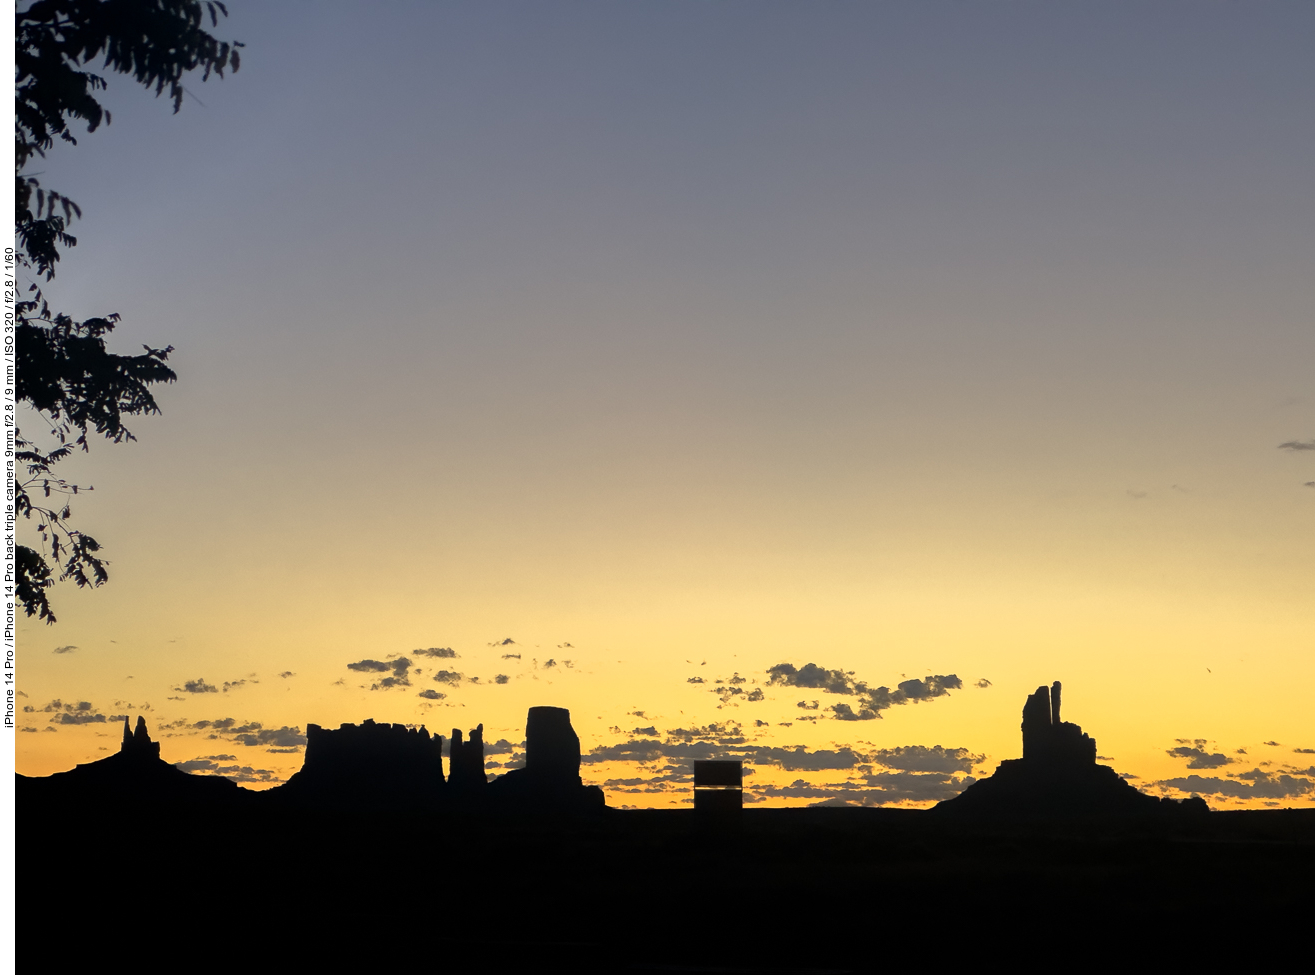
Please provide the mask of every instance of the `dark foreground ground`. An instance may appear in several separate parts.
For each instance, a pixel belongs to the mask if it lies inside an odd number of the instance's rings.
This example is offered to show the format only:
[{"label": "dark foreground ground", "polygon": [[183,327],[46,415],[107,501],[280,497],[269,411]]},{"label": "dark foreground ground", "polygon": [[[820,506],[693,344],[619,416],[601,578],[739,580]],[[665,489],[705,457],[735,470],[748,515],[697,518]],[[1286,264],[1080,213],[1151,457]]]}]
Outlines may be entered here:
[{"label": "dark foreground ground", "polygon": [[80,968],[120,961],[137,971],[234,969],[312,971],[885,971],[893,967],[1088,970],[1104,959],[1128,961],[1148,951],[1170,965],[1256,944],[1266,966],[1310,956],[1315,945],[1315,810],[1211,813],[1186,822],[965,825],[918,812],[856,809],[746,810],[738,824],[703,824],[689,811],[611,811],[592,821],[555,822],[463,816],[240,814],[27,808],[19,804],[18,919],[20,969]]}]

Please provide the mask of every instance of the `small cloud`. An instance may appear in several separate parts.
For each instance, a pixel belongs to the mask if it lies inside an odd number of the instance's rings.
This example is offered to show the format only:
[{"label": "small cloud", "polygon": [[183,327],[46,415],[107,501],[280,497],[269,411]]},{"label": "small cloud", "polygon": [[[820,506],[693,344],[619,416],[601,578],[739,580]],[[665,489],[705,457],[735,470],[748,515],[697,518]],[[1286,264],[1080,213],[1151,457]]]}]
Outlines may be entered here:
[{"label": "small cloud", "polygon": [[348,663],[346,667],[350,670],[361,672],[386,672],[392,669],[392,663],[385,661],[380,661],[369,659],[364,659],[356,662]]},{"label": "small cloud", "polygon": [[1303,441],[1294,440],[1288,441],[1278,445],[1278,449],[1282,450],[1299,451],[1315,451],[1315,439],[1311,440]]},{"label": "small cloud", "polygon": [[820,706],[819,702],[816,699],[810,702],[800,700],[795,707],[805,710],[817,710]]},{"label": "small cloud", "polygon": [[174,687],[173,690],[190,694],[213,693],[218,693],[218,687],[205,682],[204,678],[197,678],[199,679],[187,681],[180,687]]},{"label": "small cloud", "polygon": [[1280,747],[1281,743],[1271,740],[1263,742],[1264,745],[1274,747]]},{"label": "small cloud", "polygon": [[[241,679],[230,682],[224,682],[222,688],[223,692],[227,692],[232,689],[235,689],[248,683],[248,679]],[[253,683],[258,683],[258,681],[250,681]]]},{"label": "small cloud", "polygon": [[563,643],[558,645],[558,649],[565,648],[572,648],[573,650],[573,645],[568,642]]},{"label": "small cloud", "polygon": [[494,679],[495,684],[502,685],[508,683],[510,679],[508,675],[504,674],[497,674]]},{"label": "small cloud", "polygon": [[286,679],[296,676],[294,672],[289,671],[285,671],[278,674],[277,676],[281,678]]},{"label": "small cloud", "polygon": [[975,687],[984,689],[992,686],[992,682],[987,679],[983,678],[974,682]]},{"label": "small cloud", "polygon": [[438,658],[455,658],[459,656],[452,648],[446,647],[431,647],[423,649],[417,649],[411,652],[417,655]]},{"label": "small cloud", "polygon": [[521,660],[521,653],[508,653],[502,655],[502,659],[512,659]]},{"label": "small cloud", "polygon": [[257,723],[256,730],[243,734],[236,735],[232,740],[236,743],[249,747],[262,746],[273,746],[286,749],[295,749],[306,744],[306,738],[301,732],[299,727],[289,727],[285,726],[277,729],[261,729]]},{"label": "small cloud", "polygon": [[1315,754],[1315,748],[1294,748],[1292,752],[1299,754]]},{"label": "small cloud", "polygon": [[1129,497],[1135,500],[1140,500],[1148,497],[1148,493],[1144,491],[1140,491],[1129,489],[1125,492]]},{"label": "small cloud", "polygon": [[1165,752],[1172,757],[1189,759],[1187,767],[1193,769],[1211,769],[1234,763],[1236,760],[1228,757],[1221,753],[1207,753],[1204,748],[1206,741],[1197,739],[1192,746],[1181,745]]},{"label": "small cloud", "polygon": [[431,679],[437,682],[455,685],[460,683],[464,679],[461,673],[444,670],[438,670]]},{"label": "small cloud", "polygon": [[694,684],[702,684],[706,682],[704,678],[698,676],[687,678],[687,683]]},{"label": "small cloud", "polygon": [[1311,488],[1315,488],[1315,481],[1310,481],[1306,482],[1303,482],[1303,486]]},{"label": "small cloud", "polygon": [[419,692],[418,696],[427,700],[440,700],[445,698],[447,694],[431,689],[426,689]]},{"label": "small cloud", "polygon": [[49,720],[54,724],[67,725],[99,724],[106,723],[107,717],[89,702],[84,701],[67,703],[55,698],[40,710],[29,705],[24,707],[24,712],[32,713],[37,711],[53,715]]},{"label": "small cloud", "polygon": [[516,645],[516,641],[509,637],[500,641],[496,641],[487,645],[492,647]]},{"label": "small cloud", "polygon": [[545,669],[549,669],[557,666],[557,662],[554,658],[550,658],[542,665]]},{"label": "small cloud", "polygon": [[365,659],[347,664],[349,670],[366,673],[385,673],[391,671],[391,676],[383,678],[371,685],[370,690],[387,690],[395,687],[410,686],[409,671],[413,661],[406,657],[399,657],[395,659],[384,661]]},{"label": "small cloud", "polygon": [[53,649],[51,653],[58,654],[65,654],[74,652],[79,648],[75,645],[65,645]]}]

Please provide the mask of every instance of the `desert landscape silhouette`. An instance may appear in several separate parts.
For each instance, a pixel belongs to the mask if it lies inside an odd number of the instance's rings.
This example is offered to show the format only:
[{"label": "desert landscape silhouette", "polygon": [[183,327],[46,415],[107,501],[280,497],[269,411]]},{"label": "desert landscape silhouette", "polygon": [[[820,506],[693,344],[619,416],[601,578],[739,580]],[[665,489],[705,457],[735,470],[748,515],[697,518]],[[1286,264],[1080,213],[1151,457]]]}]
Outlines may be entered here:
[{"label": "desert landscape silhouette", "polygon": [[1315,563],[1309,558],[1315,483],[1315,239],[1314,5],[1308,1],[614,0],[20,0],[15,9],[15,239],[6,256],[6,762],[17,910],[0,923],[0,965],[108,970],[827,972],[1277,967],[1308,960],[1315,853]]},{"label": "desert landscape silhouette", "polygon": [[[453,970],[859,972],[939,957],[951,939],[988,934],[996,952],[1076,950],[1097,931],[1117,931],[1119,940],[1086,944],[1089,959],[1134,944],[1141,956],[1192,957],[1196,946],[1179,933],[1208,911],[1240,924],[1282,925],[1310,915],[1309,873],[1315,865],[1315,809],[1212,811],[1199,796],[1179,800],[1143,794],[1098,760],[1094,738],[1060,717],[1061,685],[1056,682],[1029,695],[1022,711],[1022,755],[929,810],[865,808],[742,808],[737,799],[673,811],[608,808],[602,790],[580,781],[580,743],[565,708],[534,706],[527,716],[524,766],[489,779],[484,769],[482,726],[452,732],[445,775],[441,735],[371,720],[330,729],[309,725],[304,766],[284,784],[256,793],[219,776],[189,774],[164,761],[143,717],[125,725],[118,753],[52,776],[18,778],[20,876],[26,882],[97,878],[98,893],[53,913],[25,907],[25,933],[32,943],[72,926],[80,933],[71,955],[88,961],[110,943],[157,962],[197,950],[208,929],[240,924],[244,945],[270,965],[415,964]],[[886,932],[877,958],[872,943],[836,932]],[[736,785],[739,771],[709,774],[711,784]]]}]

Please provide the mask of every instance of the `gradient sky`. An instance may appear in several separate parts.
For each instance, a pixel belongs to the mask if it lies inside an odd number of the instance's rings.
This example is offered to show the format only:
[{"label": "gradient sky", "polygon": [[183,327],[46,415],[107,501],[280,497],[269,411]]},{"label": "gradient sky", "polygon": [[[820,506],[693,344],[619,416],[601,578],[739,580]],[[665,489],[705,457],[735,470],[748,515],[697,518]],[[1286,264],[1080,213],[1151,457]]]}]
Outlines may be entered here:
[{"label": "gradient sky", "polygon": [[[145,713],[170,759],[268,784],[296,771],[303,728],[371,717],[448,730],[484,722],[488,741],[520,742],[526,706],[569,706],[586,750],[653,738],[648,760],[589,764],[612,804],[662,805],[688,799],[677,728],[769,748],[854,749],[829,770],[765,758],[749,788],[768,802],[927,802],[1018,753],[1022,699],[1039,684],[1062,679],[1066,713],[1142,788],[1201,787],[1212,805],[1303,804],[1314,799],[1315,681],[1315,448],[1314,331],[1315,5],[1294,3],[267,3],[233,0],[217,35],[246,43],[238,74],[201,84],[178,115],[119,75],[108,79],[113,124],[49,154],[41,181],[76,199],[86,214],[47,294],[76,317],[122,312],[115,348],[173,344],[179,382],[159,393],[164,415],[136,422],[137,444],[98,444],[67,468],[96,491],[74,504],[75,522],[105,545],[112,581],[99,591],[54,590],[57,626],[22,625],[20,772],[47,775],[118,747],[111,715]],[[954,673],[964,688],[857,723],[830,717],[849,697],[764,683],[780,662],[846,670],[873,686]],[[409,684],[385,689],[347,663],[403,658]],[[931,767],[899,759],[940,744]]]}]

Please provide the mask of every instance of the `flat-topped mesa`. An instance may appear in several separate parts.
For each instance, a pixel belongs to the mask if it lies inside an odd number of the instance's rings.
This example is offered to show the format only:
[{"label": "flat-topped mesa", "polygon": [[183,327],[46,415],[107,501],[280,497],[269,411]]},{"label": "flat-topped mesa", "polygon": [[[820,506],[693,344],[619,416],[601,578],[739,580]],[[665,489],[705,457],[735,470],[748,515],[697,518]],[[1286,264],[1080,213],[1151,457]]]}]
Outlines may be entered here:
[{"label": "flat-topped mesa", "polygon": [[149,758],[160,759],[160,744],[151,740],[149,735],[144,717],[138,716],[135,731],[129,731],[129,719],[125,714],[124,721],[124,730],[120,753],[129,755],[135,758]]},{"label": "flat-topped mesa", "polygon": [[1049,688],[1043,685],[1027,698],[1023,710],[1022,720],[1023,760],[1030,764],[1091,765],[1096,764],[1096,742],[1076,724],[1061,721],[1060,714],[1061,684],[1057,681]]},{"label": "flat-topped mesa", "polygon": [[448,784],[461,790],[478,790],[487,784],[487,774],[484,767],[483,738],[483,727],[482,723],[469,732],[469,738],[463,741],[462,730],[454,728],[451,739]]},{"label": "flat-topped mesa", "polygon": [[281,801],[351,808],[428,808],[440,803],[445,789],[440,736],[431,736],[423,726],[413,729],[401,724],[379,723],[368,718],[359,725],[343,724],[336,730],[308,724],[304,766],[275,791]]},{"label": "flat-topped mesa", "polygon": [[314,724],[308,725],[306,751],[302,770],[318,774],[364,774],[372,777],[397,773],[424,776],[436,775],[442,783],[441,736],[431,737],[424,725],[413,730],[402,724],[377,723],[372,719],[365,719],[359,726],[345,722],[336,730],[323,728]]}]

